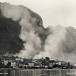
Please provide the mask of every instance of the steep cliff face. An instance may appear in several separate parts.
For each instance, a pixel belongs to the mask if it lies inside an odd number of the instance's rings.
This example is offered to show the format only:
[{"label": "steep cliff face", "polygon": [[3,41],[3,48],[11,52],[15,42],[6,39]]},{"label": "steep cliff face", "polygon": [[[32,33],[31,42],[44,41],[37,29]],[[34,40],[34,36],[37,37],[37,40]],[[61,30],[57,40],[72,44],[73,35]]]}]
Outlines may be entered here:
[{"label": "steep cliff face", "polygon": [[[43,27],[43,22],[41,17],[37,14],[32,11],[26,7],[19,5],[18,6],[9,4],[7,3],[0,3],[0,53],[17,53],[21,52],[19,53],[24,53],[24,54],[27,53],[26,56],[26,57],[34,52],[35,53],[31,56],[30,57],[34,56],[34,54],[37,54],[41,49],[42,51],[42,46],[44,42],[40,40],[43,40],[45,36],[45,29]],[[18,54],[21,56],[22,54]]]}]

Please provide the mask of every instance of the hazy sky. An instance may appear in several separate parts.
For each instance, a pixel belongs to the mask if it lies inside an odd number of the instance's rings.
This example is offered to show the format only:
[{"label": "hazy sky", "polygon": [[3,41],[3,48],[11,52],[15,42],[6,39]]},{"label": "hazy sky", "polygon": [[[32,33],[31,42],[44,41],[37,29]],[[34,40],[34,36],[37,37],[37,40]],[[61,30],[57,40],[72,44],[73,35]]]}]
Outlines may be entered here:
[{"label": "hazy sky", "polygon": [[46,27],[50,25],[56,26],[56,25],[71,26],[75,27],[76,29],[76,0],[0,0],[0,2],[8,2],[12,4],[23,5],[29,8],[37,13],[42,17],[44,24],[45,28]]}]

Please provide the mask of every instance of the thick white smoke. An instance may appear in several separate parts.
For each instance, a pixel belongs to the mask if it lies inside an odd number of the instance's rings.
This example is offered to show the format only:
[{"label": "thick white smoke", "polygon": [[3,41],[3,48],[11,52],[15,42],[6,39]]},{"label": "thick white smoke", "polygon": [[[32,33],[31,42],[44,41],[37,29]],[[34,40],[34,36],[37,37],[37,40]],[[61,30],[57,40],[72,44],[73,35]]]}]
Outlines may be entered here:
[{"label": "thick white smoke", "polygon": [[45,41],[44,50],[45,51],[42,51],[38,54],[40,55],[35,55],[34,59],[35,58],[49,57],[51,59],[56,59],[68,61],[72,63],[76,63],[76,58],[75,60],[76,56],[76,29],[72,28],[74,27],[70,27],[56,26],[51,26],[47,28],[48,35]]},{"label": "thick white smoke", "polygon": [[51,32],[50,30],[50,33],[45,42],[44,48],[46,52],[47,54],[48,52],[49,57],[53,59],[54,58],[55,59],[59,58],[60,59],[63,53],[63,51],[61,49],[59,52],[59,44],[65,40],[66,31],[65,28],[64,28],[60,26],[55,26],[57,27],[51,27],[53,28],[49,27],[51,31],[52,30],[54,31]]},{"label": "thick white smoke", "polygon": [[[27,41],[26,43],[24,43],[25,48],[24,48],[25,49],[20,51],[19,55],[18,55],[19,57],[32,58],[41,51],[41,42],[40,39],[37,34],[34,34],[33,32],[30,32],[28,33],[28,32],[25,32],[25,34],[23,36],[26,36],[25,39],[22,40]],[[23,37],[22,38],[23,38]]]},{"label": "thick white smoke", "polygon": [[35,56],[35,58],[46,57],[48,56],[49,57],[52,59],[58,59],[59,58],[60,59],[63,54],[63,53],[62,49],[60,52],[59,49],[59,44],[63,41],[65,40],[66,31],[65,28],[64,28],[60,26],[55,26],[57,27],[51,26],[48,27],[49,35],[47,37],[46,42],[45,40],[44,51],[40,53],[40,54]]}]

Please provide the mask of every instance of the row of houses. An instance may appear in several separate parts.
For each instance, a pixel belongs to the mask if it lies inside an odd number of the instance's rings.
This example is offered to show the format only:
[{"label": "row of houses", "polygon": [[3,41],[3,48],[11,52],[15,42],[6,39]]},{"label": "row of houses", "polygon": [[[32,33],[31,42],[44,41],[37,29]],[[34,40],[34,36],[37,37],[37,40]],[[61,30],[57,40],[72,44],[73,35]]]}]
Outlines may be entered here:
[{"label": "row of houses", "polygon": [[0,68],[19,68],[32,69],[47,69],[60,68],[60,69],[63,68],[69,69],[67,68],[71,69],[75,67],[68,62],[56,60],[50,60],[50,58],[46,57],[47,58],[35,59],[30,59],[20,58],[16,56],[17,57],[13,56],[8,57],[10,56],[1,56],[0,59]]}]

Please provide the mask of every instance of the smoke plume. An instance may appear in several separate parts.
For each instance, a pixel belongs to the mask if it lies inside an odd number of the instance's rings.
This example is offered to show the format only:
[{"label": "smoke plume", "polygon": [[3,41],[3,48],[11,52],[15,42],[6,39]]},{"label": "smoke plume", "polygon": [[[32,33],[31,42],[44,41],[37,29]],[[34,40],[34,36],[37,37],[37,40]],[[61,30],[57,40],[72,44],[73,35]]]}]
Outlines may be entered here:
[{"label": "smoke plume", "polygon": [[43,22],[41,17],[37,14],[26,7],[19,5],[18,6],[9,4],[7,3],[0,3],[0,54],[7,53],[15,53],[13,54],[20,56],[18,57],[33,58],[39,58],[48,56],[49,57],[52,59],[66,60],[69,61],[74,62],[72,63],[76,62],[75,57],[76,59],[76,29],[75,29],[72,27],[55,26],[50,26],[46,28],[43,27]]},{"label": "smoke plume", "polygon": [[45,51],[42,51],[38,54],[40,55],[35,55],[35,58],[40,58],[48,56],[48,57],[52,59],[56,59],[68,61],[72,63],[76,63],[76,59],[75,61],[76,55],[76,29],[72,28],[74,27],[70,27],[56,26],[49,26],[47,29],[48,35],[45,41],[44,50]]},{"label": "smoke plume", "polygon": [[62,53],[61,49],[59,52],[59,44],[65,40],[65,36],[66,32],[65,28],[61,26],[55,26],[57,27],[51,26],[50,25],[47,29],[48,35],[45,41],[44,49],[45,50],[41,52],[38,56],[36,55],[37,58],[42,57],[42,56],[45,57],[47,56],[51,58],[52,59],[60,58],[62,56],[60,56]]}]

